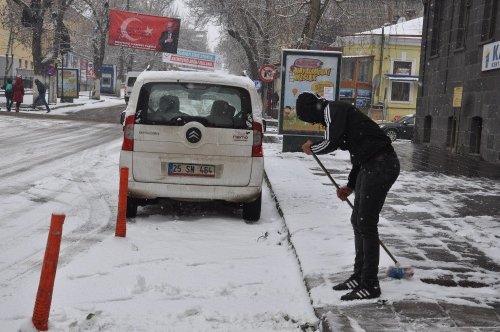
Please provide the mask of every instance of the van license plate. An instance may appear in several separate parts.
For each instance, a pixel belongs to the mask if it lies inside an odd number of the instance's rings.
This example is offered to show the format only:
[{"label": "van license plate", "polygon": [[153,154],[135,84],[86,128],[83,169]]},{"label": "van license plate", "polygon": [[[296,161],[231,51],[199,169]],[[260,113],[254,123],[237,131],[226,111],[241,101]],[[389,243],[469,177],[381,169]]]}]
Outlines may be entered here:
[{"label": "van license plate", "polygon": [[215,165],[190,164],[184,163],[168,163],[168,175],[175,176],[190,176],[211,177],[215,177]]}]

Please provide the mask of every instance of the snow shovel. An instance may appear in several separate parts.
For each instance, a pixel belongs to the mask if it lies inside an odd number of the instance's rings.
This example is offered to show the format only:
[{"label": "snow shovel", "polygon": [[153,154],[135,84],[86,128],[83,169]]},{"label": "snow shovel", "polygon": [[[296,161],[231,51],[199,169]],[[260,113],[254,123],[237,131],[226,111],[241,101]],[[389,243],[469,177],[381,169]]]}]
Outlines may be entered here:
[{"label": "snow shovel", "polygon": [[[386,275],[389,277],[397,279],[408,279],[412,278],[414,274],[414,270],[411,266],[401,267],[400,263],[397,260],[391,253],[382,241],[379,238],[379,243],[385,251],[394,262],[396,266],[391,266],[387,268]],[[341,189],[339,186],[313,151],[312,155],[316,161],[337,189]],[[346,198],[346,201],[353,210],[354,207],[350,200]]]}]

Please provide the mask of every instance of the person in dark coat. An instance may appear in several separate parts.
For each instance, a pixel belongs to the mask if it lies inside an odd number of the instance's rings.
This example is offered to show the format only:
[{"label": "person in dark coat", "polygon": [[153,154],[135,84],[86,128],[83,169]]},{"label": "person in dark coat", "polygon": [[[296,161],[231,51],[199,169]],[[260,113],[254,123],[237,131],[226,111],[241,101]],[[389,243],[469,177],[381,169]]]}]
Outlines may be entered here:
[{"label": "person in dark coat", "polygon": [[355,192],[354,205],[351,217],[351,222],[354,232],[355,251],[354,272],[349,279],[334,286],[334,290],[350,290],[350,292],[342,296],[341,300],[352,300],[376,298],[380,296],[381,292],[377,275],[379,268],[379,252],[380,254],[378,227],[379,216],[389,190],[396,180],[400,171],[399,161],[389,139],[375,122],[351,104],[338,101],[328,101],[310,92],[303,92],[298,97],[296,104],[296,111],[299,119],[309,123],[323,124],[325,128],[325,135],[323,139],[316,142],[308,140],[302,145],[303,152],[307,154],[324,154],[339,149],[349,151],[353,167],[349,175],[347,185],[337,189],[337,197],[343,201],[347,200],[348,196]]},{"label": "person in dark coat", "polygon": [[13,102],[15,102],[16,112],[19,112],[20,106],[23,101],[24,95],[25,93],[23,81],[21,76],[17,76],[13,86]]},{"label": "person in dark coat", "polygon": [[12,79],[10,78],[8,78],[6,82],[1,88],[1,89],[5,90],[6,106],[7,111],[9,112],[11,111],[11,107],[13,102],[12,97],[13,99],[13,86]]},{"label": "person in dark coat", "polygon": [[46,91],[46,87],[45,86],[40,80],[36,79],[34,80],[35,84],[39,93],[37,97],[33,102],[32,108],[35,109],[36,109],[36,105],[38,101],[42,101],[44,104],[46,108],[47,113],[50,113],[50,109],[48,104],[45,98]]}]

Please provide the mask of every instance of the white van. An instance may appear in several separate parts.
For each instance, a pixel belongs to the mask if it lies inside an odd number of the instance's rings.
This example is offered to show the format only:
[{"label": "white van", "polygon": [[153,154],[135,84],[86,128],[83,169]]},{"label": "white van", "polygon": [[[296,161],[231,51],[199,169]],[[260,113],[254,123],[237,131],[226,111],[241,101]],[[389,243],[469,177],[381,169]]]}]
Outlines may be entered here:
[{"label": "white van", "polygon": [[139,71],[131,71],[127,73],[127,74],[125,82],[125,90],[124,97],[126,104],[128,104],[132,90],[137,78],[141,72]]},{"label": "white van", "polygon": [[243,218],[248,221],[258,221],[261,211],[261,195],[264,167],[262,141],[263,135],[261,115],[262,106],[253,82],[248,77],[201,72],[149,71],[141,73],[137,79],[125,114],[123,143],[120,158],[120,167],[129,167],[127,210],[127,217],[135,217],[138,206],[150,199],[163,198],[194,201],[219,200],[242,204]]}]

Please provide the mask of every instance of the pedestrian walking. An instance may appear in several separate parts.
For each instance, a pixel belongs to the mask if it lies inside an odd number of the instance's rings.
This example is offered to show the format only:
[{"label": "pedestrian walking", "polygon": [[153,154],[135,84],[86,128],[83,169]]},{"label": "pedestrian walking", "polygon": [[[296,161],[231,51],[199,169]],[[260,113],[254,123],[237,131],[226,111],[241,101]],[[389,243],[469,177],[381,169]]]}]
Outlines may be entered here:
[{"label": "pedestrian walking", "polygon": [[44,104],[46,108],[47,113],[51,113],[49,112],[51,111],[47,102],[45,98],[46,91],[46,87],[45,86],[40,80],[36,79],[34,81],[37,88],[39,94],[38,95],[33,102],[32,108],[36,110],[36,106],[37,102],[41,100]]},{"label": "pedestrian walking", "polygon": [[15,103],[16,112],[19,112],[20,106],[23,101],[24,95],[25,93],[23,81],[21,76],[17,76],[13,86],[13,95],[12,99],[16,104]]},{"label": "pedestrian walking", "polygon": [[303,152],[307,154],[324,154],[339,149],[349,151],[352,165],[346,186],[340,187],[337,191],[338,198],[345,201],[354,191],[355,195],[351,221],[354,233],[355,256],[354,265],[354,273],[346,280],[334,286],[333,290],[346,291],[351,291],[341,297],[342,301],[378,298],[381,293],[378,277],[380,247],[379,242],[378,226],[379,216],[389,190],[398,177],[400,170],[399,160],[391,144],[391,140],[384,133],[375,122],[351,104],[338,101],[328,101],[310,92],[303,92],[297,97],[296,108],[298,118],[309,123],[323,124],[325,128],[324,138],[314,143],[308,139],[302,146]]},{"label": "pedestrian walking", "polygon": [[9,112],[11,111],[11,107],[13,102],[12,97],[13,99],[13,88],[12,79],[10,78],[8,78],[6,82],[1,88],[1,89],[5,90],[6,106],[7,111]]}]

